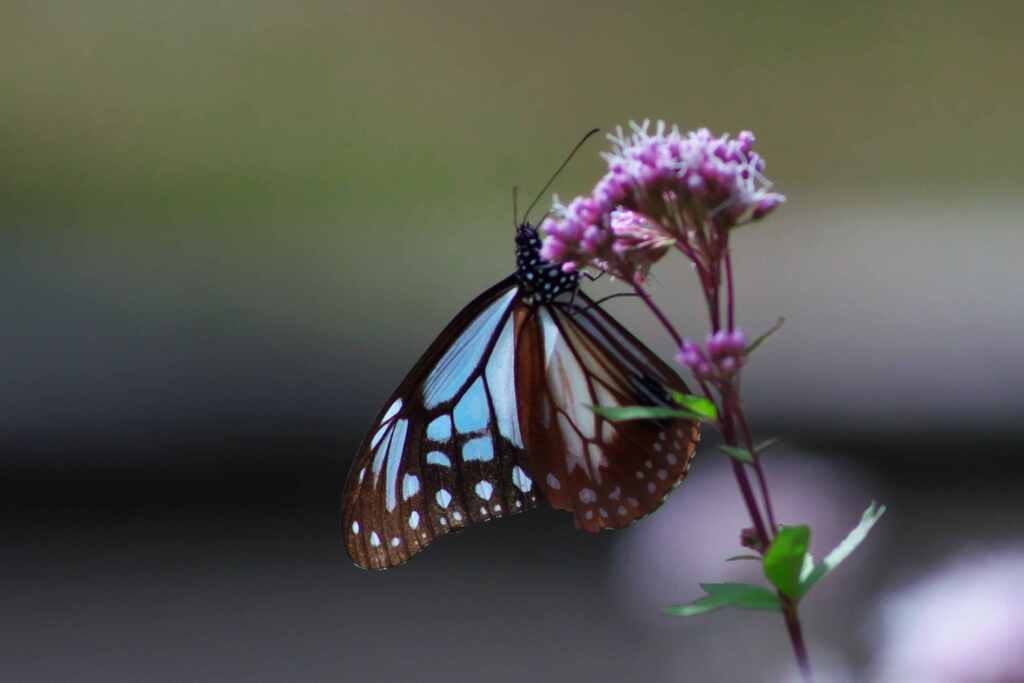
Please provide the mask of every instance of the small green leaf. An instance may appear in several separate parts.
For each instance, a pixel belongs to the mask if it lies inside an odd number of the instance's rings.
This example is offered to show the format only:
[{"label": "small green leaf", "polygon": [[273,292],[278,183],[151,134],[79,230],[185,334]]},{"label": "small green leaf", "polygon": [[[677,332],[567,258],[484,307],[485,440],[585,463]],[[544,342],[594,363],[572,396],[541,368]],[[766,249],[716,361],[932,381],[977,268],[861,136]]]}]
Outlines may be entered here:
[{"label": "small green leaf", "polygon": [[810,537],[810,528],[805,525],[784,527],[772,541],[765,554],[763,563],[765,576],[785,595],[795,598],[800,597],[800,576]]},{"label": "small green leaf", "polygon": [[780,610],[780,602],[778,596],[765,587],[755,585],[738,583],[709,583],[700,585],[708,594],[686,605],[676,605],[665,609],[666,613],[675,616],[693,616],[729,606],[746,609],[761,610]]},{"label": "small green leaf", "polygon": [[713,421],[717,419],[717,410],[714,402],[705,397],[692,394],[685,394],[674,390],[670,390],[671,396],[676,403],[685,409],[702,416],[707,421]]},{"label": "small green leaf", "polygon": [[759,455],[767,450],[777,443],[779,439],[776,437],[772,437],[763,441],[755,446],[754,451]]},{"label": "small green leaf", "polygon": [[749,464],[753,464],[753,456],[747,449],[740,447],[721,445],[719,447],[721,451],[733,458],[743,463]]},{"label": "small green leaf", "polygon": [[757,348],[769,337],[779,330],[784,325],[785,321],[785,317],[780,317],[772,327],[767,331],[754,340],[751,344],[747,346],[745,353],[748,354],[752,353]]},{"label": "small green leaf", "polygon": [[810,589],[814,585],[828,574],[852,553],[867,536],[874,525],[886,511],[885,506],[872,501],[862,516],[860,523],[845,537],[843,541],[816,565],[806,576],[801,578],[800,587],[800,596],[805,595]]},{"label": "small green leaf", "polygon": [[746,555],[737,555],[731,556],[725,559],[726,563],[727,562],[742,560],[749,560],[760,561],[762,558],[756,555],[744,554]]},{"label": "small green leaf", "polygon": [[681,616],[683,617],[694,616],[719,609],[728,605],[724,600],[708,595],[707,595],[688,604],[674,605],[665,609],[665,613],[672,616]]},{"label": "small green leaf", "polygon": [[620,406],[616,407],[604,406],[588,406],[595,414],[612,421],[650,420],[676,418],[697,421],[704,420],[703,416],[686,410],[662,406]]}]

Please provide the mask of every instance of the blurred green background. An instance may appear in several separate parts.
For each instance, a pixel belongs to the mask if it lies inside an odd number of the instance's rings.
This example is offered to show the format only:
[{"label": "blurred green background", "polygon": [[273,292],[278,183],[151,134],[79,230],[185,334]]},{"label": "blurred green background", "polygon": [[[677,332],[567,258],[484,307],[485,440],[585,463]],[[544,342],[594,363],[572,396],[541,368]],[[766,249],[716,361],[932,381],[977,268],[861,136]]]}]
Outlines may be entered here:
[{"label": "blurred green background", "polygon": [[[748,395],[756,428],[815,452],[845,456],[874,487],[867,494],[907,500],[901,533],[935,534],[935,544],[952,543],[918,495],[952,489],[985,521],[977,499],[1019,515],[1019,504],[992,492],[1019,481],[1021,351],[1020,199],[1024,150],[1020,3],[691,3],[133,2],[6,2],[0,8],[0,305],[5,310],[0,465],[9,515],[23,530],[7,555],[29,577],[90,547],[78,531],[103,527],[112,563],[161,536],[191,533],[248,538],[268,557],[326,553],[318,569],[353,622],[387,625],[372,597],[384,585],[351,573],[334,534],[338,498],[349,457],[381,403],[432,338],[465,301],[512,269],[512,186],[530,199],[584,131],[648,117],[718,131],[754,130],[771,178],[790,203],[736,240],[741,321],[752,334],[784,315],[789,321],[749,368]],[[479,552],[527,544],[562,517],[538,515],[538,521],[509,522],[432,549],[421,573],[396,574],[387,585],[458,568],[444,553],[473,537]],[[655,294],[694,337],[705,333],[694,284],[681,261],[658,272]],[[566,198],[587,190],[602,171],[601,142],[591,142],[552,188]],[[576,548],[564,565],[600,581],[612,540],[558,538]],[[60,650],[66,643],[30,600],[23,605],[25,642]],[[277,551],[262,542],[282,517],[312,524],[307,546]],[[608,307],[666,355],[672,351],[639,307],[618,301]],[[380,675],[380,662],[356,658],[358,665],[331,659],[312,671]],[[89,620],[121,638],[125,622],[100,609]],[[218,679],[247,678],[239,661],[223,653]],[[144,660],[106,660],[96,671],[138,672]],[[730,680],[714,654],[706,654],[704,680]],[[204,613],[198,608],[179,622],[203,634]],[[474,602],[453,618],[472,632]],[[47,678],[22,657],[21,680]],[[210,515],[236,521],[210,532]],[[505,549],[505,562],[531,562]],[[998,524],[983,533],[1004,538]],[[852,631],[835,636],[847,648]]]}]

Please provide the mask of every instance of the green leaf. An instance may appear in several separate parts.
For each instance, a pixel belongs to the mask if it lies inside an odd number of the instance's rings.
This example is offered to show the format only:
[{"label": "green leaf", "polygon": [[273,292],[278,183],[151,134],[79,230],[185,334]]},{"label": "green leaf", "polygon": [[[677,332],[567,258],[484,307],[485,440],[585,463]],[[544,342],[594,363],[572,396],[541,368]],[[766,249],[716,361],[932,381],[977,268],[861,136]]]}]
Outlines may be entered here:
[{"label": "green leaf", "polygon": [[719,447],[722,452],[743,463],[752,464],[753,462],[753,456],[747,449],[740,447],[721,445]]},{"label": "green leaf", "polygon": [[716,407],[714,402],[705,397],[692,394],[686,394],[674,390],[670,390],[670,394],[675,402],[685,409],[702,416],[707,421],[712,421],[716,420],[718,416]]},{"label": "green leaf", "polygon": [[806,594],[810,589],[814,585],[833,570],[863,542],[874,525],[886,511],[885,506],[872,501],[867,509],[863,514],[860,522],[835,549],[834,549],[801,580],[800,591],[801,596]]},{"label": "green leaf", "polygon": [[799,598],[801,589],[800,576],[810,536],[810,528],[805,525],[784,527],[772,541],[764,556],[763,564],[765,576],[784,594],[790,597]]},{"label": "green leaf", "polygon": [[748,354],[752,353],[757,348],[769,337],[779,330],[784,325],[785,321],[785,317],[780,317],[770,329],[758,337],[746,348],[745,353]]},{"label": "green leaf", "polygon": [[767,588],[755,585],[738,583],[708,583],[700,585],[708,594],[686,605],[676,605],[665,609],[666,613],[675,616],[693,616],[730,606],[746,609],[759,610],[777,610],[781,608],[778,596]]},{"label": "green leaf", "polygon": [[727,562],[742,560],[750,560],[759,561],[762,559],[760,556],[748,554],[738,555],[731,556],[725,559],[726,563]]},{"label": "green leaf", "polygon": [[625,406],[613,407],[612,406],[587,406],[596,414],[606,419],[613,421],[648,420],[676,418],[698,421],[704,420],[703,416],[686,410],[662,406]]}]

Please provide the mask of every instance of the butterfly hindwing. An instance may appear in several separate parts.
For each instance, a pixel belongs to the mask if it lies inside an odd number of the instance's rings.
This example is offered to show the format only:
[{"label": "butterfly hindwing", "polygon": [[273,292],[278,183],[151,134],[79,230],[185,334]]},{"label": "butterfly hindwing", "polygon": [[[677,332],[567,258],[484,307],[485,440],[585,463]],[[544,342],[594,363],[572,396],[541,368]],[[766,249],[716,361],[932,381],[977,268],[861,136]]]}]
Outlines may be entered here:
[{"label": "butterfly hindwing", "polygon": [[520,294],[514,278],[508,278],[484,293],[463,309],[430,347],[387,403],[361,446],[349,475],[344,498],[345,548],[360,567],[382,569],[404,563],[439,536],[470,524],[520,512],[536,505],[541,492],[532,485],[518,421],[515,378],[513,311],[518,307]]},{"label": "butterfly hindwing", "polygon": [[521,394],[530,396],[532,400],[520,402],[520,418],[531,469],[551,506],[573,512],[578,526],[587,531],[620,528],[654,511],[687,474],[699,435],[697,423],[681,420],[611,422],[596,415],[589,406],[673,405],[666,389],[686,392],[686,386],[674,371],[585,295],[578,292],[573,305],[560,301],[520,314],[516,372]]}]

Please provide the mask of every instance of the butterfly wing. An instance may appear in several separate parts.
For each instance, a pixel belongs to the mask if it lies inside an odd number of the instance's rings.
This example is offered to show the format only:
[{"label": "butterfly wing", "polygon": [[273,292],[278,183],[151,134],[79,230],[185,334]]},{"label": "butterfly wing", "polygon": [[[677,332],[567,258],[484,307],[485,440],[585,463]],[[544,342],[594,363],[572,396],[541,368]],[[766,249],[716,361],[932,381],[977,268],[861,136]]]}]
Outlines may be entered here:
[{"label": "butterfly wing", "polygon": [[588,406],[673,405],[666,389],[686,392],[685,384],[674,371],[588,297],[578,291],[575,306],[562,302],[516,310],[518,342],[516,356],[520,424],[531,471],[552,507],[573,512],[577,526],[591,532],[622,527],[654,511],[687,475],[699,436],[697,423],[681,419],[611,422],[596,415]]},{"label": "butterfly wing", "polygon": [[438,537],[469,524],[523,511],[536,505],[541,494],[530,479],[516,407],[514,311],[523,309],[517,279],[513,275],[485,292],[465,307],[439,336],[392,395],[362,443],[350,471],[344,493],[344,541],[351,559],[362,568],[384,569],[404,563]]}]

